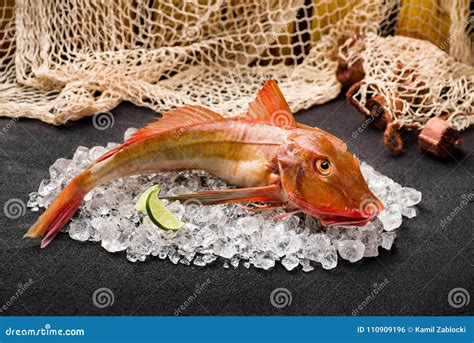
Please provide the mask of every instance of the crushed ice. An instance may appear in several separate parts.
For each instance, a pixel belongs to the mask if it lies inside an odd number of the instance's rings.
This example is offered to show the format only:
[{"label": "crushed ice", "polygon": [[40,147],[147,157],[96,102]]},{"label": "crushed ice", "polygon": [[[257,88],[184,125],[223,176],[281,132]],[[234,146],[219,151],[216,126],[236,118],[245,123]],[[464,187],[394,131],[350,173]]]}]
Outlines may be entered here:
[{"label": "crushed ice", "polygon": [[[176,232],[159,230],[145,214],[136,212],[133,207],[140,194],[155,183],[162,186],[161,194],[181,194],[207,189],[217,190],[230,187],[224,182],[201,171],[174,172],[137,176],[114,181],[95,189],[85,197],[85,201],[65,230],[74,240],[100,242],[101,246],[109,252],[125,251],[129,261],[143,261],[150,255],[169,260],[175,264],[204,266],[219,259],[225,268],[238,267],[241,262],[247,268],[251,265],[258,268],[269,269],[278,261],[289,271],[301,265],[303,271],[311,271],[319,262],[324,269],[331,269],[337,266],[338,256],[351,262],[379,255],[379,247],[390,250],[396,237],[396,230],[402,223],[402,216],[412,218],[417,215],[414,206],[421,201],[421,193],[413,188],[403,187],[363,162],[361,168],[369,186],[384,204],[385,209],[376,220],[361,228],[339,227],[324,228],[312,217],[299,214],[290,216],[283,220],[273,221],[274,213],[249,213],[236,204],[202,206],[194,202],[183,204],[177,202],[167,203],[168,209],[185,222],[185,226]],[[81,146],[77,148],[72,160],[60,158],[49,168],[50,178],[42,181],[37,192],[31,193],[28,205],[33,212],[48,207],[68,181],[108,150],[119,144],[109,143],[106,147],[96,146],[90,149]],[[129,129],[124,136],[129,136],[135,129]]]}]

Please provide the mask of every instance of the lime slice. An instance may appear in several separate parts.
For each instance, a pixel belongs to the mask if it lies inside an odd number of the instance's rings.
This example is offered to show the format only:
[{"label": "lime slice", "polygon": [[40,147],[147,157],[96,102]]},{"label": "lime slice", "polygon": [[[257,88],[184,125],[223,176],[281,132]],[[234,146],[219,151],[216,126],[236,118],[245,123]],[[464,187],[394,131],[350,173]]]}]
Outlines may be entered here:
[{"label": "lime slice", "polygon": [[155,185],[146,190],[140,197],[135,205],[135,210],[139,212],[143,212],[146,211],[146,202],[149,194],[154,191],[156,190],[158,194],[161,188],[159,184]]},{"label": "lime slice", "polygon": [[150,191],[148,195],[146,202],[146,210],[149,217],[152,222],[159,227],[164,230],[178,230],[185,224],[170,212],[165,206],[162,201],[158,198],[159,188]]}]

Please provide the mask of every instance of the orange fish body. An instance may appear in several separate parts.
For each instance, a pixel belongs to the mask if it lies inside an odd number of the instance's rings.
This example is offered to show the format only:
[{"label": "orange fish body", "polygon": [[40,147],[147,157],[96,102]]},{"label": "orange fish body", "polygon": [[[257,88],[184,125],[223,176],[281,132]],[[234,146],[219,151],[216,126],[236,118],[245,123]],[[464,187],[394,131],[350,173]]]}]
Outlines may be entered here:
[{"label": "orange fish body", "polygon": [[[254,101],[250,103],[248,113],[242,117],[226,119],[213,111],[197,106],[186,106],[166,112],[163,117],[136,132],[132,138],[105,154],[72,180],[47,210],[27,232],[24,237],[38,237],[46,233],[40,247],[45,247],[71,218],[81,204],[85,195],[94,188],[106,182],[132,175],[181,170],[204,170],[242,188],[165,197],[171,200],[198,199],[204,204],[213,204],[229,202],[264,202],[273,203],[266,208],[281,207],[319,217],[323,224],[363,225],[375,217],[383,207],[379,200],[370,191],[360,171],[358,160],[348,152],[345,143],[324,131],[296,123],[287,103],[275,82],[271,80],[265,84]],[[367,202],[372,206],[367,211]]]}]

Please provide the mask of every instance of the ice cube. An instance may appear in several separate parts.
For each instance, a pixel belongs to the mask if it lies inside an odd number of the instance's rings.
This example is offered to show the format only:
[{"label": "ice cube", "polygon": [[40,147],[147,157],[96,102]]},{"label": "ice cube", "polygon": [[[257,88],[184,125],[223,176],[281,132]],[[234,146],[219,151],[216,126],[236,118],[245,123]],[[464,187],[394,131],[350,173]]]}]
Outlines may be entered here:
[{"label": "ice cube", "polygon": [[125,141],[131,138],[133,134],[137,131],[137,129],[133,127],[131,127],[127,129],[124,134],[124,141]]},{"label": "ice cube", "polygon": [[334,226],[331,226],[333,227],[327,227],[325,230],[326,234],[333,240],[336,240],[341,239],[342,236],[341,231],[345,229]]},{"label": "ice cube", "polygon": [[364,253],[364,257],[373,257],[378,256],[378,247],[381,243],[381,239],[380,235],[378,231],[372,227],[373,228],[369,228],[365,227],[367,228],[361,229],[361,242],[364,244],[365,248]]},{"label": "ice cube", "polygon": [[237,229],[241,230],[244,234],[249,235],[253,234],[255,232],[259,229],[260,222],[256,216],[249,216],[237,219],[236,225]]},{"label": "ice cube", "polygon": [[389,232],[383,232],[381,236],[382,236],[382,240],[381,244],[382,248],[387,249],[385,250],[390,250],[393,244],[396,237],[396,233],[393,231]]},{"label": "ice cube", "polygon": [[297,267],[299,264],[299,258],[295,255],[287,255],[281,262],[284,267],[288,270],[290,271]]},{"label": "ice cube", "polygon": [[250,261],[255,267],[264,269],[266,270],[272,268],[275,264],[275,259],[270,252],[259,252],[252,257],[251,257]]},{"label": "ice cube", "polygon": [[378,215],[378,217],[383,224],[385,230],[387,231],[391,231],[401,226],[402,222],[402,216],[400,206],[396,204],[391,204],[393,205],[386,206],[384,210]]},{"label": "ice cube", "polygon": [[88,152],[88,159],[90,162],[94,162],[95,161],[100,157],[107,151],[105,147],[99,146],[93,146]]},{"label": "ice cube", "polygon": [[298,228],[299,223],[300,219],[296,216],[294,215],[290,215],[283,220],[284,228],[287,230],[291,230],[296,231]]},{"label": "ice cube", "polygon": [[303,259],[299,261],[302,267],[303,272],[309,272],[315,269],[314,268],[311,264],[309,259]]},{"label": "ice cube", "polygon": [[69,166],[70,161],[62,158],[56,161],[49,169],[50,179],[55,181],[54,182],[58,185],[58,189],[62,185],[63,187],[66,182],[67,173],[66,172],[68,164]]},{"label": "ice cube", "polygon": [[320,261],[324,254],[331,245],[331,241],[328,235],[321,233],[313,234],[308,237],[306,241],[303,249],[303,253],[306,258],[318,262]]},{"label": "ice cube", "polygon": [[178,201],[175,201],[165,207],[174,215],[181,220],[183,217],[185,211],[185,207]]},{"label": "ice cube", "polygon": [[340,256],[344,259],[348,260],[351,262],[355,262],[359,260],[364,256],[365,246],[361,241],[357,240],[344,240],[336,242],[336,246]]},{"label": "ice cube", "polygon": [[276,249],[275,250],[276,254],[281,257],[285,255],[289,255],[295,253],[300,249],[302,244],[301,240],[298,236],[294,235],[286,235],[282,236],[279,236],[276,241],[275,244]]},{"label": "ice cube", "polygon": [[[226,221],[227,220],[226,215],[221,207],[217,206],[214,206],[209,212],[207,216],[207,224],[223,225]],[[199,210],[204,206],[202,205],[196,205],[192,206],[190,203],[187,207],[186,205],[186,211],[192,211],[190,215],[200,215],[200,213],[196,211]]]},{"label": "ice cube", "polygon": [[235,268],[237,268],[239,264],[240,261],[240,257],[236,256],[235,256],[230,260],[230,264]]},{"label": "ice cube", "polygon": [[152,249],[151,243],[147,236],[146,232],[141,232],[141,233],[134,236],[129,245],[128,250],[138,255],[145,255],[145,256],[150,254]]},{"label": "ice cube", "polygon": [[177,264],[179,262],[180,258],[180,257],[179,253],[175,251],[175,252],[172,253],[168,255],[169,260],[174,264]]},{"label": "ice cube", "polygon": [[27,207],[30,208],[32,208],[32,211],[34,211],[34,209],[38,210],[38,199],[42,197],[36,192],[33,192],[29,194],[29,199],[27,203]]},{"label": "ice cube", "polygon": [[218,253],[219,253],[219,255],[227,259],[231,259],[237,252],[237,249],[234,244],[230,243],[223,246]]},{"label": "ice cube", "polygon": [[181,258],[179,262],[182,264],[186,265],[190,265],[190,261],[185,258]]},{"label": "ice cube", "polygon": [[88,156],[89,150],[88,148],[83,146],[79,146],[76,150],[73,156],[73,158],[72,160],[76,162],[79,166],[80,165],[88,163]]},{"label": "ice cube", "polygon": [[325,250],[321,259],[320,262],[323,268],[329,270],[327,269],[332,269],[336,267],[337,265],[337,253],[335,247],[332,245]]},{"label": "ice cube", "polygon": [[43,197],[48,196],[54,188],[55,184],[53,183],[51,187],[51,181],[45,179],[41,181],[38,191],[38,194]]},{"label": "ice cube", "polygon": [[110,252],[116,252],[126,250],[130,243],[130,237],[128,232],[119,227],[119,222],[117,219],[113,220],[108,219],[104,219],[100,229],[101,237],[101,244],[103,248]]},{"label": "ice cube", "polygon": [[129,261],[131,262],[135,262],[139,260],[138,255],[134,253],[130,252],[127,251],[127,252],[126,256]]},{"label": "ice cube", "polygon": [[198,246],[199,245],[206,248],[210,246],[216,242],[218,238],[217,234],[212,230],[208,227],[205,227],[199,231],[198,232],[196,238]]},{"label": "ice cube", "polygon": [[415,208],[411,207],[406,207],[402,209],[401,214],[406,217],[408,218],[412,218],[416,217],[417,213]]},{"label": "ice cube", "polygon": [[416,205],[421,202],[422,197],[422,193],[420,192],[415,189],[407,187],[403,187],[401,191],[401,200],[402,204],[406,207],[408,207]]},{"label": "ice cube", "polygon": [[204,256],[203,254],[203,259],[206,263],[207,264],[214,262],[217,258],[218,257],[212,254],[205,254]]},{"label": "ice cube", "polygon": [[198,256],[194,259],[193,264],[197,266],[205,266],[207,264],[204,260],[202,255]]},{"label": "ice cube", "polygon": [[83,220],[73,220],[69,225],[69,235],[72,239],[80,241],[86,241],[89,239],[90,235],[90,230],[88,224]]},{"label": "ice cube", "polygon": [[361,236],[361,231],[359,227],[343,228],[341,226],[340,231],[340,235],[339,239],[342,240],[347,239],[356,240],[360,240]]}]

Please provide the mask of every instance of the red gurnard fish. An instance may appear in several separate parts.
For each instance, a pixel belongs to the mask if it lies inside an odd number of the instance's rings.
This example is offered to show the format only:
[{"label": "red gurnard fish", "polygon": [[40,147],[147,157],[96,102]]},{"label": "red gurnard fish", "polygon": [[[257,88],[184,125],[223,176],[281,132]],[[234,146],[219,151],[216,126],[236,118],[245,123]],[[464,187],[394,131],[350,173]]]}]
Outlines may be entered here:
[{"label": "red gurnard fish", "polygon": [[163,197],[172,200],[195,199],[206,205],[233,202],[266,202],[264,209],[284,208],[289,210],[288,214],[302,212],[319,218],[323,225],[342,225],[361,226],[372,220],[384,207],[369,189],[361,173],[358,159],[348,152],[346,144],[334,136],[322,130],[299,124],[295,120],[286,101],[276,83],[271,79],[263,87],[245,115],[227,119],[208,109],[198,106],[184,106],[165,113],[161,118],[139,130],[128,140],[116,148],[106,153],[71,181],[24,236],[35,238],[46,234],[41,243],[41,248],[46,247],[79,208],[85,195],[95,187],[116,179],[138,174],[185,170],[203,170],[243,188],[202,192],[175,196]]}]

